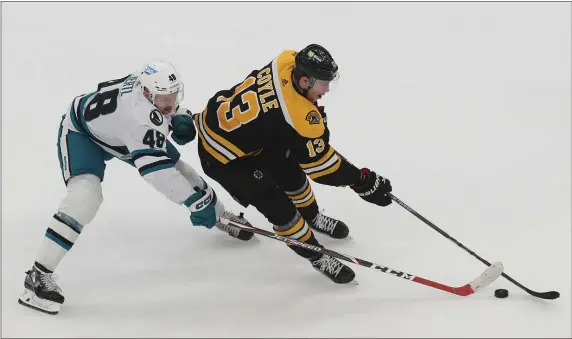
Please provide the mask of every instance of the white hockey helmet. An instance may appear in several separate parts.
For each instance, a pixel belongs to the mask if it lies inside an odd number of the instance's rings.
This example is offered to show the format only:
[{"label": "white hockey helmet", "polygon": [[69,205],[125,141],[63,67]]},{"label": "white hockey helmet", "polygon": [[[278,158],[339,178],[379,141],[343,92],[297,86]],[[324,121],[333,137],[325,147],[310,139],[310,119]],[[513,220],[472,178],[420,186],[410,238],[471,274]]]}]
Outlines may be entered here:
[{"label": "white hockey helmet", "polygon": [[145,64],[139,72],[139,86],[143,94],[145,89],[149,90],[151,102],[155,105],[155,99],[156,95],[165,95],[177,93],[177,99],[173,110],[176,110],[177,105],[184,99],[184,86],[180,75],[175,68],[169,61],[163,60],[157,60]]}]

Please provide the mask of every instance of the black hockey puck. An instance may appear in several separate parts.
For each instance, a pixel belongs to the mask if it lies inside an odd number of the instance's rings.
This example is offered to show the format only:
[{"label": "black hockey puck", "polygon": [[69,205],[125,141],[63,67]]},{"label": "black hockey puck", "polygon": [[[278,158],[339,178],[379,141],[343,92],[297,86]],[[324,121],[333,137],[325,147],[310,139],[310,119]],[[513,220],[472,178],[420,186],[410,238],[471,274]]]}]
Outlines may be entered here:
[{"label": "black hockey puck", "polygon": [[500,298],[504,298],[508,297],[508,291],[505,289],[499,289],[495,290],[495,297]]}]

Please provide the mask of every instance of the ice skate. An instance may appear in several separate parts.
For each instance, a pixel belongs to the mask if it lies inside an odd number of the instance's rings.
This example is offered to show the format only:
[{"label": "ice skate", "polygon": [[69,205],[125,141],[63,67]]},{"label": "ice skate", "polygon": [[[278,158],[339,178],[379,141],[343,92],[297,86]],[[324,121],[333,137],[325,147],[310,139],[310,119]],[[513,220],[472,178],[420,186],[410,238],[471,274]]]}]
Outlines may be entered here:
[{"label": "ice skate", "polygon": [[306,220],[309,226],[314,230],[320,233],[325,234],[332,238],[337,239],[343,239],[348,237],[349,233],[349,229],[347,225],[343,222],[330,217],[325,215],[322,210],[318,214],[313,220]]},{"label": "ice skate", "polygon": [[57,276],[53,273],[43,273],[34,267],[31,270],[27,271],[24,285],[25,289],[24,293],[20,296],[18,302],[23,305],[39,311],[54,315],[58,313],[61,305],[65,300],[60,287],[55,282]]},{"label": "ice skate", "polygon": [[333,257],[324,254],[319,258],[311,261],[313,268],[320,272],[337,284],[345,284],[352,283],[356,285],[359,284],[354,280],[355,276],[354,271],[349,267],[341,263],[340,261]]}]

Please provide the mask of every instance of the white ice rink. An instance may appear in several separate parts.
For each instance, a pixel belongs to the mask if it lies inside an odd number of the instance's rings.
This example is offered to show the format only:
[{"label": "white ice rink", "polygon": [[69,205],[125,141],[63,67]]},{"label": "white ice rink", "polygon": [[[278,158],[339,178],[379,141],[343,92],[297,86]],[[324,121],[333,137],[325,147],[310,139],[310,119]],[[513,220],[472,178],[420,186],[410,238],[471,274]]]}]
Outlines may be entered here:
[{"label": "white ice rink", "polygon": [[[571,337],[571,3],[563,3],[165,3],[52,3],[2,3],[2,337],[544,337]],[[550,302],[533,298],[503,278],[473,296],[459,297],[354,265],[360,286],[338,286],[323,277],[281,243],[259,236],[260,243],[241,243],[218,231],[192,227],[184,208],[174,205],[144,182],[136,170],[116,160],[109,161],[103,186],[105,200],[93,223],[88,225],[56,271],[67,300],[56,317],[22,307],[16,302],[49,222],[65,192],[58,163],[56,145],[59,119],[74,96],[92,91],[100,82],[125,76],[150,58],[170,58],[185,79],[185,104],[196,113],[203,109],[211,94],[240,82],[251,70],[263,66],[285,49],[300,49],[314,41],[327,47],[339,64],[341,76],[337,88],[324,99],[333,146],[358,166],[368,166],[391,180],[395,195],[488,261],[502,261],[506,273],[534,291],[559,290],[561,297]],[[318,236],[326,247],[451,285],[464,285],[487,267],[396,204],[383,208],[365,203],[349,189],[313,185],[321,209],[349,224],[354,240],[340,242]],[[195,142],[179,148],[183,158],[201,172]],[[254,225],[270,230],[272,226],[251,206],[244,212]],[[229,209],[240,211],[238,204],[212,180],[210,181]],[[493,297],[496,288],[507,288],[511,294],[506,300]]]}]

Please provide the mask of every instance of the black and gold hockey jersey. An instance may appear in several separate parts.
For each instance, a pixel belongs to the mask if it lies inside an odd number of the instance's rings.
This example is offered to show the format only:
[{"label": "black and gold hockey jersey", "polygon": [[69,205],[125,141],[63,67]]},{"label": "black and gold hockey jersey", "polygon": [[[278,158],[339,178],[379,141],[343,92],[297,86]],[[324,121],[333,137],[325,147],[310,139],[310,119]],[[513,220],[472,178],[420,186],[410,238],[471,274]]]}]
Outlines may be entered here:
[{"label": "black and gold hockey jersey", "polygon": [[278,148],[290,150],[291,154],[308,176],[315,181],[328,185],[339,186],[356,184],[360,178],[360,170],[336,152],[329,142],[329,131],[320,110],[309,100],[297,92],[292,83],[292,71],[294,67],[296,51],[287,50],[261,69],[252,71],[244,81],[227,90],[220,91],[211,98],[203,112],[194,116],[199,136],[199,155],[203,161],[207,159],[225,164],[239,158],[255,156],[266,150]]}]

